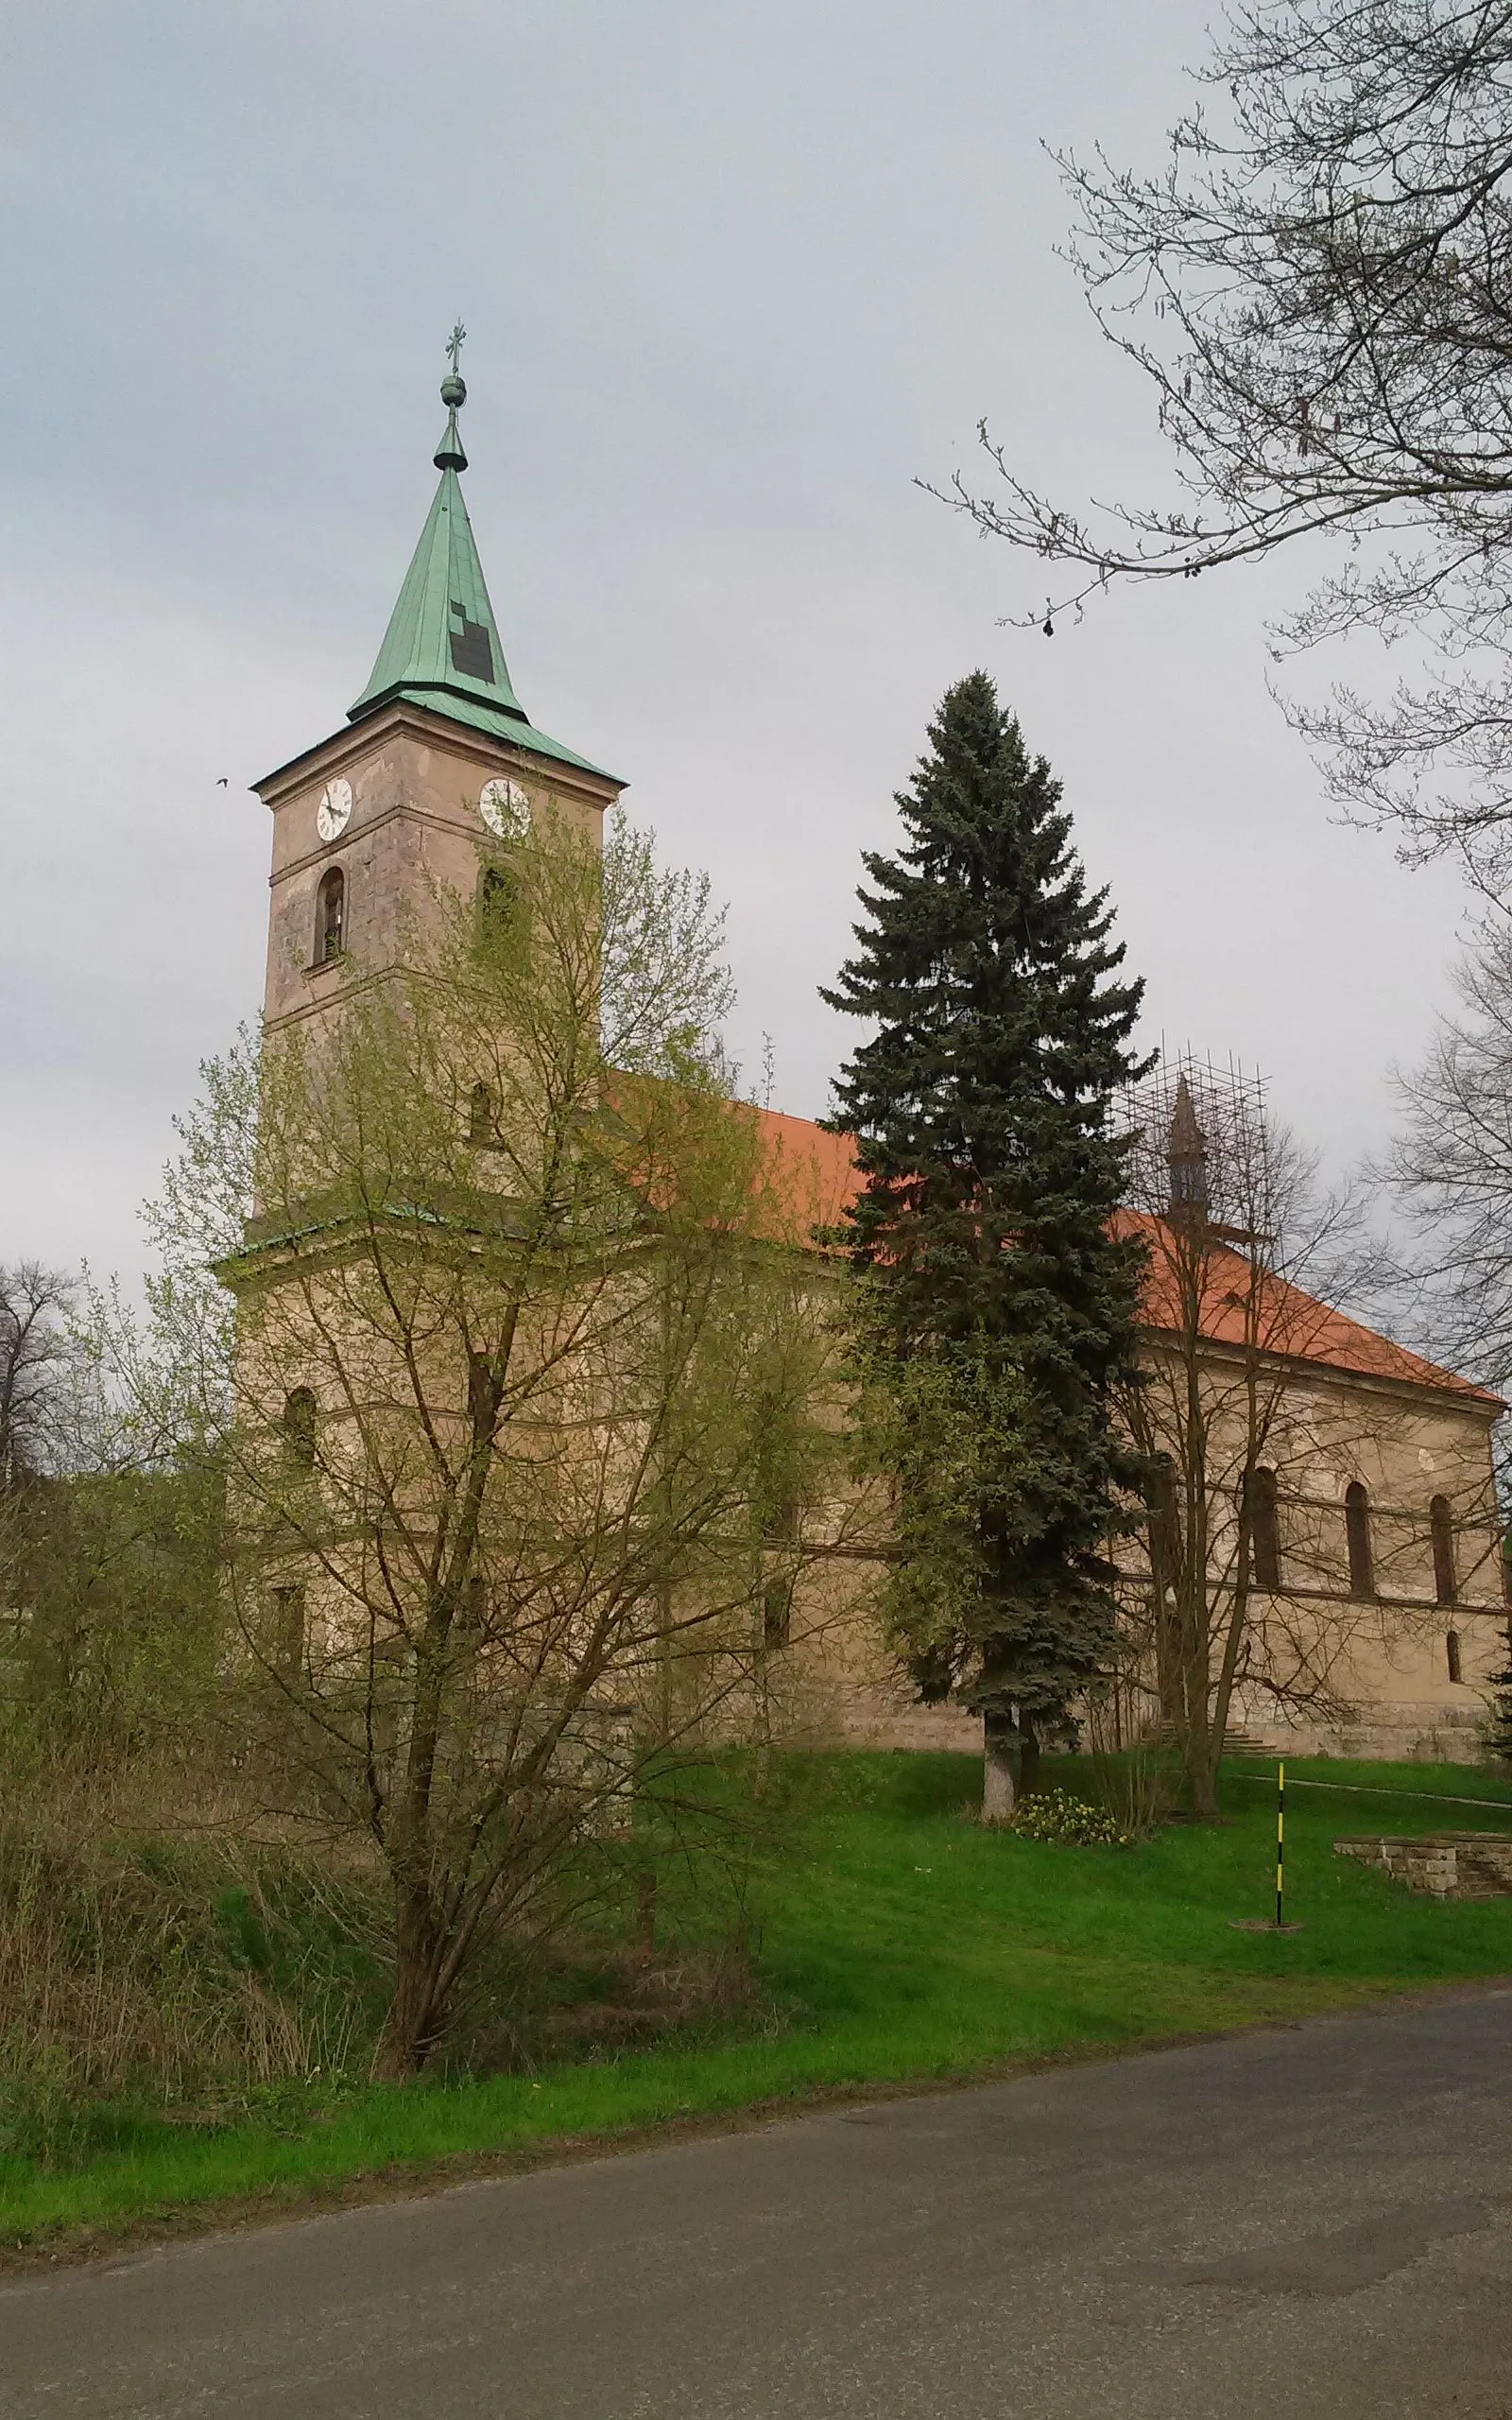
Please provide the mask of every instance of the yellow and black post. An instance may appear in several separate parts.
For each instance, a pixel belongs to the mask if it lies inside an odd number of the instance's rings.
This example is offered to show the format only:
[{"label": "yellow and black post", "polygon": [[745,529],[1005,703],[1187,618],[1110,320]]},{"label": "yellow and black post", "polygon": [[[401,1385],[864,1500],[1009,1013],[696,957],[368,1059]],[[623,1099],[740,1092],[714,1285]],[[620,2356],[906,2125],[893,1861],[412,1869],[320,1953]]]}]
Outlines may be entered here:
[{"label": "yellow and black post", "polygon": [[1284,1761],[1279,1761],[1277,1779],[1277,1846],[1276,1868],[1276,1926],[1278,1929],[1283,1929],[1284,1912],[1284,1807],[1285,1800]]}]

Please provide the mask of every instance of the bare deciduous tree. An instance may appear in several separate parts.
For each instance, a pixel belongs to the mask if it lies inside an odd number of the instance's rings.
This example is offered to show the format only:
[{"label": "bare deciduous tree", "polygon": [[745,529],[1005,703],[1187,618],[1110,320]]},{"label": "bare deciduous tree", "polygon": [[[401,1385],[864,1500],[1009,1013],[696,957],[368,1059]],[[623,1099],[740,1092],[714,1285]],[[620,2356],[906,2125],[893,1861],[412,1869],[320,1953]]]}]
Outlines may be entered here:
[{"label": "bare deciduous tree", "polygon": [[25,1632],[26,1602],[32,1592],[36,1547],[47,1525],[47,1475],[57,1463],[74,1358],[69,1332],[76,1290],[70,1278],[33,1261],[0,1267],[0,1638],[11,1651]]},{"label": "bare deciduous tree", "polygon": [[1277,632],[1284,649],[1360,630],[1422,642],[1426,666],[1381,702],[1341,686],[1324,709],[1291,708],[1296,722],[1320,750],[1331,791],[1352,815],[1397,823],[1413,860],[1454,847],[1493,890],[1506,871],[1512,818],[1512,691],[1507,563],[1512,539],[1512,424],[1506,405],[1512,323],[1512,7],[1464,0],[1251,0],[1234,9],[1197,78],[1199,103],[1171,130],[1169,164],[1151,177],[1061,154],[1057,162],[1079,216],[1071,251],[1100,328],[1145,378],[1175,456],[1181,498],[1169,506],[1070,507],[1040,493],[984,425],[981,437],[999,476],[985,493],[959,477],[950,494],[982,527],[1072,571],[1051,612],[1077,607],[1113,578],[1183,578],[1266,555],[1307,536],[1344,541],[1348,556]]},{"label": "bare deciduous tree", "polygon": [[32,1266],[0,1272],[0,1397],[6,1447],[0,1455],[0,1718],[8,1724],[8,1754],[21,1756],[26,1743],[99,1770],[131,1753],[171,1704],[181,1716],[189,1685],[213,1657],[220,1503],[219,1477],[213,1454],[183,1454],[180,1428],[163,1419],[162,1398],[138,1383],[130,1392],[110,1383],[115,1334],[126,1329],[119,1294]]},{"label": "bare deciduous tree", "polygon": [[[1125,1634],[1180,1754],[1196,1813],[1216,1813],[1218,1769],[1237,1688],[1258,1688],[1287,1710],[1345,1711],[1337,1676],[1363,1630],[1377,1626],[1375,1573],[1365,1589],[1344,1557],[1346,1530],[1334,1486],[1320,1490],[1320,1471],[1354,1469],[1364,1450],[1376,1457],[1393,1424],[1391,1349],[1382,1344],[1375,1393],[1355,1389],[1326,1386],[1325,1368],[1354,1344],[1332,1305],[1372,1269],[1353,1200],[1320,1190],[1312,1159],[1267,1116],[1260,1086],[1186,1061],[1160,1074],[1134,1099],[1139,1137],[1129,1202],[1150,1243],[1142,1379],[1123,1392],[1120,1412],[1148,1468],[1148,1521],[1125,1566]],[[1419,1553],[1421,1540],[1400,1522],[1389,1541],[1377,1522],[1378,1561]]]},{"label": "bare deciduous tree", "polygon": [[1424,1323],[1452,1361],[1499,1390],[1512,1383],[1512,931],[1498,918],[1488,922],[1463,955],[1457,972],[1459,1011],[1440,1019],[1423,1064],[1401,1080],[1405,1120],[1383,1169],[1415,1230]]},{"label": "bare deciduous tree", "polygon": [[30,1260],[0,1268],[0,1491],[11,1485],[19,1477],[46,1468],[55,1461],[73,1357],[70,1326],[76,1289],[68,1276]]}]

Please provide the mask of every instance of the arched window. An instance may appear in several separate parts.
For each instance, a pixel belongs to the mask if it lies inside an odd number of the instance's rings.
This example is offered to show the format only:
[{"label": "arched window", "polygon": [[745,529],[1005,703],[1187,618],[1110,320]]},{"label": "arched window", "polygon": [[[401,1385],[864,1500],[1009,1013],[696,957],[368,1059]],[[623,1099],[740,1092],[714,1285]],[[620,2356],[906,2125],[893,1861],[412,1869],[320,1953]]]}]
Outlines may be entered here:
[{"label": "arched window", "polygon": [[479,885],[478,901],[480,915],[486,932],[497,934],[507,929],[512,921],[519,902],[519,887],[513,875],[504,868],[490,865],[483,870]]},{"label": "arched window", "polygon": [[1357,1480],[1349,1483],[1345,1495],[1346,1528],[1349,1558],[1350,1597],[1357,1600],[1371,1600],[1376,1596],[1368,1494],[1362,1482]]},{"label": "arched window", "polygon": [[314,1468],[317,1452],[317,1399],[312,1390],[301,1386],[292,1391],[285,1398],[283,1419],[283,1428],[285,1447],[291,1461],[302,1468]]},{"label": "arched window", "polygon": [[1452,1511],[1449,1498],[1441,1494],[1433,1498],[1430,1505],[1430,1519],[1435,1580],[1435,1601],[1444,1607],[1456,1602],[1457,1587],[1454,1561]]},{"label": "arched window", "polygon": [[339,866],[331,866],[322,876],[318,888],[314,963],[324,964],[334,961],[344,948],[346,908],[345,900],[346,888],[344,873]]},{"label": "arched window", "polygon": [[1246,1475],[1246,1486],[1251,1581],[1258,1589],[1273,1592],[1281,1586],[1277,1477],[1274,1469],[1259,1465]]},{"label": "arched window", "polygon": [[474,1145],[487,1144],[492,1137],[492,1098],[490,1087],[480,1080],[472,1088],[470,1097],[468,1140]]},{"label": "arched window", "polygon": [[1460,1684],[1463,1678],[1460,1636],[1456,1631],[1450,1629],[1446,1635],[1448,1677],[1452,1684]]}]

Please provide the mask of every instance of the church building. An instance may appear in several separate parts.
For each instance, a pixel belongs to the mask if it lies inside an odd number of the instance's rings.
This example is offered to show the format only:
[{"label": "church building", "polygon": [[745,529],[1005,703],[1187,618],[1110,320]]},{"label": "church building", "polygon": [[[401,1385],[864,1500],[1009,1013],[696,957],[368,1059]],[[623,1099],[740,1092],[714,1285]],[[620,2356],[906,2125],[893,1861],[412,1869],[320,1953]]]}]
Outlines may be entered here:
[{"label": "church building", "polygon": [[[1490,1451],[1500,1401],[1303,1295],[1288,1326],[1260,1344],[1280,1446],[1242,1478],[1258,1506],[1249,1584],[1260,1607],[1234,1698],[1234,1719],[1253,1739],[1304,1753],[1465,1757],[1477,1754],[1487,1676],[1506,1660],[1500,1533]],[[486,845],[551,820],[596,839],[624,782],[533,724],[515,693],[460,486],[466,460],[457,421],[467,392],[453,354],[436,493],[368,682],[337,731],[279,767],[255,786],[274,818],[264,1028],[269,1036],[318,1028],[354,986],[396,962],[406,925],[433,887],[472,897]],[[826,1573],[821,1551],[808,1568],[823,1620],[784,1623],[782,1647],[805,1670],[809,1732],[875,1744],[980,1747],[980,1724],[958,1710],[918,1707],[875,1634],[867,1607],[875,1568],[857,1557]],[[771,1151],[811,1186],[825,1217],[836,1217],[857,1181],[846,1142],[803,1120],[760,1112]],[[1233,1327],[1234,1284],[1215,1282],[1200,1324],[1206,1383],[1221,1391],[1255,1344]],[[1272,1685],[1299,1623],[1337,1637],[1313,1701]],[[1180,1323],[1153,1250],[1143,1333],[1152,1370],[1170,1366]],[[1159,1729],[1159,1691],[1153,1680],[1129,1700],[1134,1729]],[[1160,1586],[1154,1548],[1131,1572],[1132,1586]],[[822,1536],[824,1507],[807,1511]]]}]

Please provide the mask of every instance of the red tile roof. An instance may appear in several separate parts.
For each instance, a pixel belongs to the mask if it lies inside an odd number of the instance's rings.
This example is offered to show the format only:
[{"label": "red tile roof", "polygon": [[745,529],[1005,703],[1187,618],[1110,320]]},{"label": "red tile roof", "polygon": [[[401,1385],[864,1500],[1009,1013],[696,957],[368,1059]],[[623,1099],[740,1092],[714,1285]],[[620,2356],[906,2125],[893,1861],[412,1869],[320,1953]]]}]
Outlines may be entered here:
[{"label": "red tile roof", "polygon": [[833,1133],[808,1120],[766,1109],[757,1113],[771,1183],[804,1225],[830,1226],[836,1224],[860,1192],[862,1183],[850,1135]]},{"label": "red tile roof", "polygon": [[[1500,1409],[1502,1399],[1418,1356],[1276,1275],[1257,1272],[1244,1253],[1220,1243],[1207,1247],[1201,1264],[1200,1333],[1214,1342],[1242,1346],[1250,1337],[1269,1352],[1342,1371],[1446,1391]],[[1142,1306],[1145,1325],[1154,1332],[1171,1332],[1181,1324],[1180,1262],[1165,1222],[1147,1214],[1124,1211],[1116,1215],[1124,1232],[1144,1232],[1151,1246]]]},{"label": "red tile roof", "polygon": [[[1452,1393],[1491,1411],[1502,1409],[1502,1399],[1397,1344],[1278,1277],[1269,1276],[1253,1322],[1256,1339],[1269,1352],[1347,1373],[1380,1377]],[[772,1111],[759,1111],[758,1115],[773,1183],[798,1215],[815,1225],[834,1224],[861,1189],[851,1137],[829,1132],[812,1122]],[[1205,1256],[1200,1323],[1202,1335],[1215,1343],[1243,1345],[1246,1335],[1246,1303],[1253,1280],[1250,1263],[1238,1252],[1219,1244]],[[1117,1222],[1125,1232],[1146,1231],[1152,1246],[1143,1292],[1143,1324],[1155,1333],[1172,1333],[1180,1323],[1177,1273],[1171,1255],[1159,1248],[1163,1222],[1143,1213],[1118,1212]]]}]

